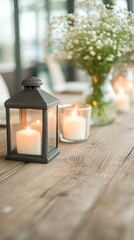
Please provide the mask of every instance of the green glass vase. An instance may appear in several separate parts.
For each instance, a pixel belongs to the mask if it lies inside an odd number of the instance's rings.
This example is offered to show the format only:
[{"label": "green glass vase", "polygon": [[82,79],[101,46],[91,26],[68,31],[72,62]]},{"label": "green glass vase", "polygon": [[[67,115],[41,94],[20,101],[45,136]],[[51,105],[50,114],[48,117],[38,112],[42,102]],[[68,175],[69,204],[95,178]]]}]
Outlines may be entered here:
[{"label": "green glass vase", "polygon": [[92,125],[105,125],[109,124],[113,122],[116,116],[115,97],[114,91],[111,84],[110,79],[103,74],[103,75],[96,76],[96,75],[91,76],[92,82],[91,80],[92,83],[85,95],[84,98],[85,105],[86,104],[90,104],[92,107]]}]

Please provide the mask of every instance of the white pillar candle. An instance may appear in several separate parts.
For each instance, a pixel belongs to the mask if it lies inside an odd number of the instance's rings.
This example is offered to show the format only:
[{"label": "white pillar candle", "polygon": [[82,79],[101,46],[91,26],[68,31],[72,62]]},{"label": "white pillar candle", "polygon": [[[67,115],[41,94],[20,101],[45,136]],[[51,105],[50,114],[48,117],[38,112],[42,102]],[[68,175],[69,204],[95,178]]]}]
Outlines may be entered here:
[{"label": "white pillar candle", "polygon": [[27,129],[20,130],[16,132],[16,138],[17,152],[22,154],[26,154],[41,155],[41,136],[40,132],[32,129],[31,130],[29,126]]},{"label": "white pillar candle", "polygon": [[130,108],[130,99],[129,97],[125,92],[123,88],[122,88],[118,90],[120,91],[118,92],[120,93],[116,94],[116,105],[117,111],[124,112],[128,112]]},{"label": "white pillar candle", "polygon": [[76,140],[80,140],[85,139],[86,129],[86,119],[82,116],[78,116],[76,111],[74,111],[76,110],[72,111],[72,115],[65,116],[63,119],[63,134],[65,139]]},{"label": "white pillar candle", "polygon": [[41,134],[42,132],[42,125],[40,121],[41,120],[36,120],[36,121],[30,124],[30,128],[31,128],[40,132]]}]

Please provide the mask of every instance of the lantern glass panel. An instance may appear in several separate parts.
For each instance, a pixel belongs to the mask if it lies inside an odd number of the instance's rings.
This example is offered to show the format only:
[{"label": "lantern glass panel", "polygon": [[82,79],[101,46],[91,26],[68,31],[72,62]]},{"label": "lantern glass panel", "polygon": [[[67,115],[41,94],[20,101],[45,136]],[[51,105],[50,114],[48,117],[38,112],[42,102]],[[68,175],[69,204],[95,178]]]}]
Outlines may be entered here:
[{"label": "lantern glass panel", "polygon": [[19,113],[19,109],[12,109],[11,107],[10,112],[10,126],[11,142],[11,151],[16,152],[17,152],[16,145],[16,132],[19,131],[20,127],[20,122]]},{"label": "lantern glass panel", "polygon": [[49,152],[55,148],[56,148],[56,140],[57,134],[56,130],[57,116],[57,106],[54,106],[48,109],[48,152]]},{"label": "lantern glass panel", "polygon": [[11,121],[10,125],[11,133],[11,151],[21,154],[40,155],[41,155],[42,132],[42,110],[30,109],[10,109],[10,117]]},{"label": "lantern glass panel", "polygon": [[25,110],[27,111],[26,118],[26,127],[30,127],[31,129],[39,131],[41,134],[42,136],[42,110],[29,109]]}]

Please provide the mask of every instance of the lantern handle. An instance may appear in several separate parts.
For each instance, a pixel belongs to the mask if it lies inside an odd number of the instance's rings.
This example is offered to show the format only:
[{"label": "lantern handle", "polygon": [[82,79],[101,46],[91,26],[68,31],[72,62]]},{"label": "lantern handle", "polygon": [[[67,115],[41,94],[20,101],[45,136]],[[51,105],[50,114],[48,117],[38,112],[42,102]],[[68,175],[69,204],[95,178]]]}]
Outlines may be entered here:
[{"label": "lantern handle", "polygon": [[32,77],[25,79],[22,81],[21,85],[24,86],[25,90],[26,89],[32,88],[32,89],[40,87],[43,83],[42,80],[41,80],[37,78],[32,76]]}]

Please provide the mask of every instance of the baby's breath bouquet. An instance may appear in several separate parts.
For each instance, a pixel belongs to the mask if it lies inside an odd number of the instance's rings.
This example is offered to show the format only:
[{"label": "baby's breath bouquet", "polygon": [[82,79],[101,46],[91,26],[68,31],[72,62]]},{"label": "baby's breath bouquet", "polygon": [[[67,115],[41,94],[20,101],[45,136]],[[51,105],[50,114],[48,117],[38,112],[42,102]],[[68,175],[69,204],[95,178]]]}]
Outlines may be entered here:
[{"label": "baby's breath bouquet", "polygon": [[106,77],[110,70],[113,65],[120,59],[122,59],[134,52],[134,14],[130,12],[125,9],[118,8],[114,6],[106,5],[99,3],[94,0],[78,0],[75,4],[75,10],[74,14],[67,14],[64,16],[56,16],[53,20],[50,26],[49,31],[49,41],[50,47],[52,51],[55,55],[59,61],[63,61],[74,65],[82,69],[87,71],[90,75],[92,79],[92,94],[90,93],[85,99],[85,103],[93,105],[93,115],[101,118],[102,123],[109,123],[111,120],[108,115],[106,109],[110,110],[110,101],[105,98],[103,90],[103,86],[106,80]]}]

